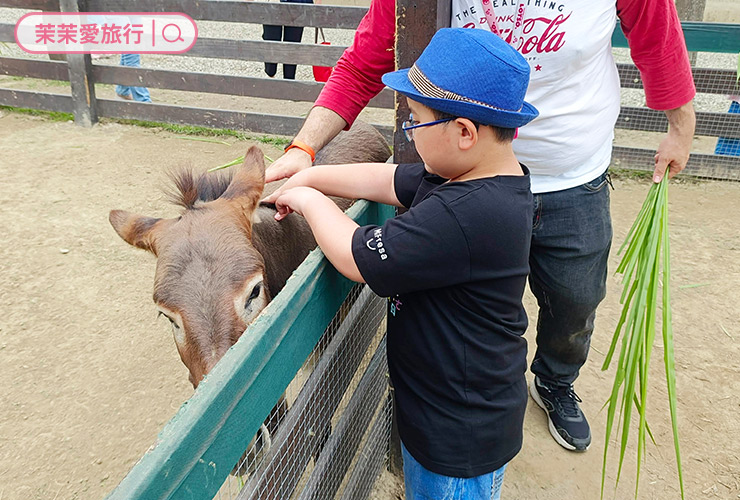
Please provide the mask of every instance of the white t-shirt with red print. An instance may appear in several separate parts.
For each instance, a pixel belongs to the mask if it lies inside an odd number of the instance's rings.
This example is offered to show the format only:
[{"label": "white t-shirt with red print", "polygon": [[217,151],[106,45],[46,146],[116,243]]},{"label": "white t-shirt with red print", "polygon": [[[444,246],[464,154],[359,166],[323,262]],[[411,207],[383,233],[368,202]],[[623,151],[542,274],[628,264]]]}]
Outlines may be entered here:
[{"label": "white t-shirt with red print", "polygon": [[[617,21],[615,0],[452,0],[452,27],[489,29],[500,36],[525,57],[531,66],[530,81],[526,99],[540,111],[539,117],[520,129],[518,138],[513,142],[516,155],[532,171],[532,192],[557,191],[580,185],[597,177],[606,170],[610,162],[614,125],[620,109],[619,77],[611,53],[611,38]],[[486,78],[483,68],[480,77]]]},{"label": "white t-shirt with red print", "polygon": [[[532,191],[536,193],[564,190],[593,180],[606,170],[610,160],[614,126],[619,112],[619,83],[617,70],[611,55],[611,37],[618,17],[629,44],[633,59],[642,77],[648,107],[658,110],[674,109],[691,101],[695,93],[691,70],[680,24],[673,0],[486,0],[452,0],[452,26],[489,29],[499,34],[516,48],[530,63],[531,81],[526,99],[538,108],[540,116],[520,130],[513,146],[519,160],[530,168]],[[394,69],[394,50],[396,19],[395,0],[372,0],[369,11],[358,26],[353,43],[342,55],[315,104],[336,111],[350,126],[372,97],[383,89],[381,75]],[[485,79],[485,68],[480,68],[479,77]]]}]

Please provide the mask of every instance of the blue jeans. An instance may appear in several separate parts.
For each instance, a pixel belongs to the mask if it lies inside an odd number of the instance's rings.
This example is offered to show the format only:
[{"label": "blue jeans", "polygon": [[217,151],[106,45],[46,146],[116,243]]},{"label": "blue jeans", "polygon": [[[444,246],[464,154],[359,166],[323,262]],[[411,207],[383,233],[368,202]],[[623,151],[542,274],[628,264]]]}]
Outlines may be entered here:
[{"label": "blue jeans", "polygon": [[502,484],[506,465],[493,472],[471,478],[460,478],[445,476],[429,471],[413,458],[404,445],[401,442],[406,500],[500,500]]},{"label": "blue jeans", "polygon": [[[130,86],[117,85],[115,90],[118,95],[127,96],[131,95],[135,101],[144,102],[151,102],[150,94],[147,88]],[[135,67],[137,68],[141,67],[139,54],[121,54],[120,65],[123,66]]]},{"label": "blue jeans", "polygon": [[532,372],[545,381],[561,385],[573,384],[588,354],[597,306],[605,296],[608,257],[612,238],[612,230],[609,206],[609,176],[606,172],[592,181],[568,190],[534,195],[533,231],[530,255],[530,287],[538,302],[539,310],[537,325],[537,348],[531,368]]}]

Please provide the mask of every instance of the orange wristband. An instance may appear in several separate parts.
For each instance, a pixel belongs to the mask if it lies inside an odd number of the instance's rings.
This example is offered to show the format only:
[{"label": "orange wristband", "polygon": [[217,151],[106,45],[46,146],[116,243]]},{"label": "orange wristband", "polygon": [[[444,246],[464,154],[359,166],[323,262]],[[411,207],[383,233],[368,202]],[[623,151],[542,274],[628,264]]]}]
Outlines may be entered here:
[{"label": "orange wristband", "polygon": [[300,149],[305,152],[310,156],[312,163],[315,159],[315,151],[310,146],[303,142],[295,139],[284,149],[285,153],[291,149],[296,148]]}]

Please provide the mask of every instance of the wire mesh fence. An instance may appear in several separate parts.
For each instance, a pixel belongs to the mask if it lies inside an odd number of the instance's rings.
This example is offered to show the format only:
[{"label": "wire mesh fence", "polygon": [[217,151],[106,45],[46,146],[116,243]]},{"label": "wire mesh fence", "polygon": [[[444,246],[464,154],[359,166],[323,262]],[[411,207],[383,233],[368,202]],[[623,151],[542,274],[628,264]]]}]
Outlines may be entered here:
[{"label": "wire mesh fence", "polygon": [[385,300],[377,296],[366,286],[356,284],[310,355],[251,442],[245,442],[245,452],[215,497],[219,499],[296,499],[367,498],[379,473],[387,453],[390,431],[391,406],[389,401],[385,355]]},{"label": "wire mesh fence", "polygon": [[[740,180],[740,85],[737,78],[738,64],[737,54],[723,53],[697,52],[694,58],[693,74],[697,92],[694,103],[697,120],[690,160],[685,173],[706,178]],[[651,110],[645,105],[645,96],[640,75],[632,60],[628,49],[616,48],[612,51],[619,67],[622,90],[621,101],[622,109],[616,124],[612,167],[653,171],[655,152],[668,129],[668,121],[664,112]]]}]

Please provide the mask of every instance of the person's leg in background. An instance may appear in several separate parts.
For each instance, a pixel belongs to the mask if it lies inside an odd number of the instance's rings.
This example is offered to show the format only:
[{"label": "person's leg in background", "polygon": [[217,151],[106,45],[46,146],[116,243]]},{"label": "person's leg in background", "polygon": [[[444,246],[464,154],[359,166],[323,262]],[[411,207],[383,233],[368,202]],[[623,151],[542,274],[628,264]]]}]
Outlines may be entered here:
[{"label": "person's leg in background", "polygon": [[[301,43],[304,27],[285,26],[284,29],[284,41],[288,42]],[[297,65],[293,64],[283,64],[283,79],[295,79]]]},{"label": "person's leg in background", "polygon": [[535,377],[530,391],[535,402],[547,412],[550,433],[559,444],[569,450],[585,451],[592,440],[589,425],[578,404],[581,400],[575,393],[572,386],[588,356],[596,309],[606,293],[607,263],[612,234],[609,206],[609,175],[605,173],[596,179],[581,186],[562,191],[535,195],[535,204],[532,243],[530,254],[530,287],[538,302],[537,347],[531,369]]},{"label": "person's leg in background", "polygon": [[[116,88],[116,94],[120,97],[127,100],[135,100],[139,102],[151,102],[151,98],[148,89],[144,87],[140,87],[117,85]],[[134,67],[138,68],[141,67],[139,54],[121,54],[120,66]]]},{"label": "person's leg in background", "polygon": [[[299,26],[284,26],[283,41],[287,42],[300,43],[302,39],[304,28]],[[293,64],[283,64],[283,79],[295,79],[297,65]],[[302,3],[313,4],[314,0],[280,0],[281,2],[296,3]]]},{"label": "person's leg in background", "polygon": [[[120,98],[128,100],[132,100],[133,98],[131,94],[131,86],[117,85],[115,89],[116,93]],[[120,59],[119,65],[124,66],[129,66],[123,62],[128,60],[124,59],[130,54],[121,54]]]},{"label": "person's leg in background", "polygon": [[[263,25],[263,32],[262,39],[266,41],[281,41],[283,36],[283,26],[275,25]],[[273,63],[265,62],[265,73],[270,77],[274,77],[277,72],[277,63]]]}]

